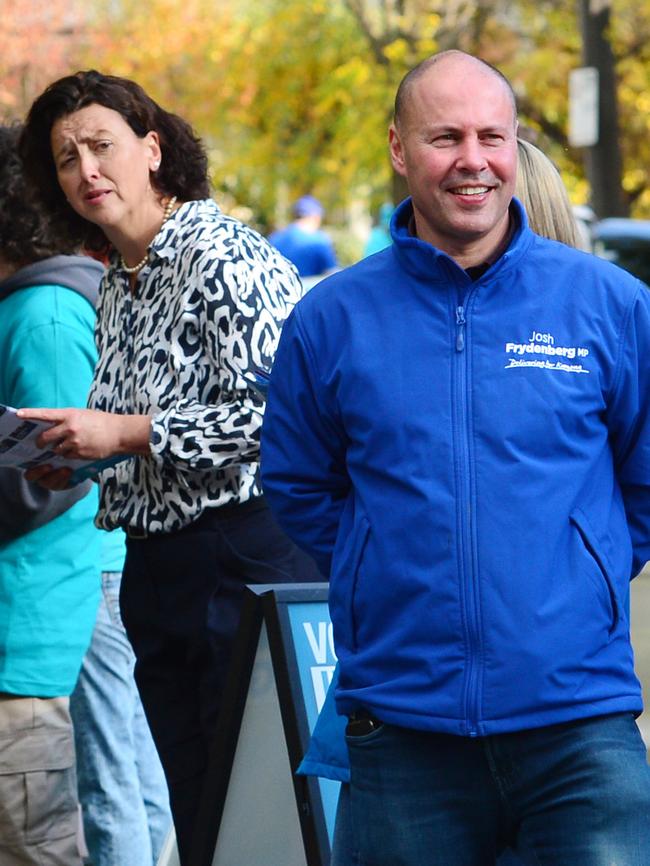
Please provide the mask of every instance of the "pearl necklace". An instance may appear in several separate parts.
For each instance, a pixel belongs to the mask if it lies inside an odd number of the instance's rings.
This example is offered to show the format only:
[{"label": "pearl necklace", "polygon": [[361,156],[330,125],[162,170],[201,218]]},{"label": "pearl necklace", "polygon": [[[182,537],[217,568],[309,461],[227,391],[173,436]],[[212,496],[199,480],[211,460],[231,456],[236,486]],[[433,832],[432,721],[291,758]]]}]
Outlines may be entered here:
[{"label": "pearl necklace", "polygon": [[[121,267],[126,273],[130,275],[138,273],[143,268],[147,262],[149,257],[149,249],[147,249],[144,257],[135,265],[131,267],[127,266],[123,257],[120,255],[120,261]],[[177,196],[173,196],[167,203],[164,209],[161,228],[171,215],[177,200]]]}]

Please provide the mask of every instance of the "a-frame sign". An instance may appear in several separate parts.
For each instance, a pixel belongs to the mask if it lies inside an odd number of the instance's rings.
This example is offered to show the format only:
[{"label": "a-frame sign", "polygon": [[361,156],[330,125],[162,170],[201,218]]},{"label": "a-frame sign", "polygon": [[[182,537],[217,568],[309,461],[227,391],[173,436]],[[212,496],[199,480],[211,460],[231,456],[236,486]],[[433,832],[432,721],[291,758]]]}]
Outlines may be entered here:
[{"label": "a-frame sign", "polygon": [[209,772],[190,862],[192,866],[329,866],[331,836],[339,784],[331,781],[295,775],[304,754],[336,664],[327,601],[327,583],[265,585],[248,587],[210,760]]}]

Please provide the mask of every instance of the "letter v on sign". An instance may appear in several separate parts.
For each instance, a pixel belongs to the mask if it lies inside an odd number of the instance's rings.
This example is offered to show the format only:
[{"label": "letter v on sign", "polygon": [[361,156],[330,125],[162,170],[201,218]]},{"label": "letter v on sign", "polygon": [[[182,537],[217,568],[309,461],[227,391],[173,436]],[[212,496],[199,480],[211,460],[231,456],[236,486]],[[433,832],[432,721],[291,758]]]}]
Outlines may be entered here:
[{"label": "letter v on sign", "polygon": [[327,661],[327,622],[318,622],[318,639],[316,637],[312,623],[304,622],[303,626],[315,660],[317,664],[324,665]]}]

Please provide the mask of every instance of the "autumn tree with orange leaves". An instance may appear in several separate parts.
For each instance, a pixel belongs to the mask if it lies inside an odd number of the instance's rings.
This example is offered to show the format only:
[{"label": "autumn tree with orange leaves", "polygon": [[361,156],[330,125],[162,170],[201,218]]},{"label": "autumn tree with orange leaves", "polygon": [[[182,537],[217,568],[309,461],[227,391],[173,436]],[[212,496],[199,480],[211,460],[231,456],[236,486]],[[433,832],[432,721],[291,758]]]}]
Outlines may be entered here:
[{"label": "autumn tree with orange leaves", "polygon": [[32,101],[51,80],[76,68],[87,43],[86,5],[77,0],[0,0],[0,10],[2,18],[2,32],[0,56],[0,119],[5,122],[22,118]]}]

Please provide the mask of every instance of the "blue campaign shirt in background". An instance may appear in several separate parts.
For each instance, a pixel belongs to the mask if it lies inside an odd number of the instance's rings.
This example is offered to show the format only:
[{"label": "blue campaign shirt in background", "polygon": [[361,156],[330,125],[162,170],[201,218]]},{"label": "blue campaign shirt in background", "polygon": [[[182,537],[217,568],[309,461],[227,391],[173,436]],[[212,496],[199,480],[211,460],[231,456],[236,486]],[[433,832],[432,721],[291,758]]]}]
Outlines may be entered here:
[{"label": "blue campaign shirt in background", "polygon": [[290,261],[295,265],[301,277],[307,277],[320,275],[337,268],[338,264],[335,252],[331,241],[327,234],[321,230],[307,231],[294,223],[285,228],[272,233],[268,239],[271,244]]}]

